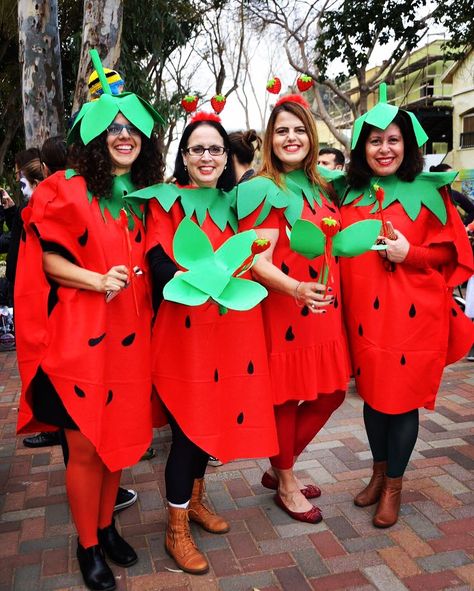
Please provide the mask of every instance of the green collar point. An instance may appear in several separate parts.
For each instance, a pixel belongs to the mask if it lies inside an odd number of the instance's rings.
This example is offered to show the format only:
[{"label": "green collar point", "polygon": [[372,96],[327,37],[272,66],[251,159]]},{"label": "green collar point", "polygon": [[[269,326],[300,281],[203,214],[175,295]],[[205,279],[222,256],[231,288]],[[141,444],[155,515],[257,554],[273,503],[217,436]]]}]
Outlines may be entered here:
[{"label": "green collar point", "polygon": [[190,306],[199,305],[211,299],[223,307],[238,310],[247,310],[258,304],[267,294],[266,289],[252,281],[240,279],[234,276],[245,263],[249,269],[253,262],[252,245],[256,238],[254,230],[232,236],[215,252],[207,236],[196,223],[186,216],[178,227],[173,242],[173,251],[176,262],[186,270],[172,279],[164,288],[163,295],[165,299]]}]

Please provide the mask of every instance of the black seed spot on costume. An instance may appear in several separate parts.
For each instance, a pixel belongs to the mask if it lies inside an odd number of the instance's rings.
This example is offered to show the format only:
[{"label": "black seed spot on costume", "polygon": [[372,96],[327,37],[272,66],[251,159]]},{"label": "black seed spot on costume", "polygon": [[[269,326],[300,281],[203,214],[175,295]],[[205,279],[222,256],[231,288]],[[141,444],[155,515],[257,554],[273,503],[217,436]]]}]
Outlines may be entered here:
[{"label": "black seed spot on costume", "polygon": [[136,243],[140,243],[142,240],[142,234],[140,229],[139,228],[135,237],[135,241]]},{"label": "black seed spot on costume", "polygon": [[85,398],[86,395],[84,391],[76,385],[74,386],[74,390],[77,396],[81,398]]},{"label": "black seed spot on costume", "polygon": [[451,312],[454,317],[457,317],[458,314],[455,308],[453,308],[452,307]]},{"label": "black seed spot on costume", "polygon": [[289,268],[283,261],[281,264],[281,269],[284,274],[288,275],[289,273]]},{"label": "black seed spot on costume", "polygon": [[21,240],[24,242],[26,242],[26,233],[24,229],[22,229],[21,234]]},{"label": "black seed spot on costume", "polygon": [[242,412],[238,415],[237,419],[237,423],[239,424],[242,424],[244,420],[244,413]]},{"label": "black seed spot on costume", "polygon": [[412,304],[409,310],[409,316],[410,318],[414,318],[416,315],[416,309],[414,305],[415,304]]},{"label": "black seed spot on costume", "polygon": [[81,246],[85,246],[87,242],[88,238],[88,229],[86,228],[83,234],[79,237],[78,236],[78,241]]},{"label": "black seed spot on costume", "polygon": [[253,374],[254,372],[254,366],[252,361],[250,361],[247,368],[247,372],[250,374]]},{"label": "black seed spot on costume", "polygon": [[287,330],[285,335],[285,339],[288,341],[291,341],[295,339],[295,336],[292,330],[292,328],[290,325]]},{"label": "black seed spot on costume", "polygon": [[358,331],[359,336],[363,336],[363,328],[361,324],[359,324]]},{"label": "black seed spot on costume", "polygon": [[333,305],[335,309],[337,309],[339,305],[338,299],[337,296],[335,296],[334,303]]},{"label": "black seed spot on costume", "polygon": [[338,264],[339,262],[339,256],[335,256],[335,264]]},{"label": "black seed spot on costume", "polygon": [[361,375],[361,370],[359,366],[356,371],[356,375],[359,376]]},{"label": "black seed spot on costume", "polygon": [[218,382],[219,378],[218,369],[215,369],[214,376],[214,381],[217,382]]},{"label": "black seed spot on costume", "polygon": [[113,394],[112,390],[109,390],[108,393],[107,398],[106,405],[110,404],[110,403],[113,399]]},{"label": "black seed spot on costume", "polygon": [[316,279],[318,277],[318,273],[310,264],[308,268],[309,270],[309,274],[312,279]]},{"label": "black seed spot on costume", "polygon": [[305,305],[301,310],[301,315],[304,316],[308,316],[309,314],[309,310],[308,306]]},{"label": "black seed spot on costume", "polygon": [[136,334],[134,333],[132,333],[126,337],[122,340],[122,345],[125,346],[129,346],[134,342]]},{"label": "black seed spot on costume", "polygon": [[190,328],[191,326],[191,321],[189,315],[187,315],[185,319],[185,326],[186,328]]},{"label": "black seed spot on costume", "polygon": [[400,360],[401,365],[406,365],[406,359],[403,353],[402,356]]},{"label": "black seed spot on costume", "polygon": [[373,304],[374,309],[378,310],[380,307],[380,303],[378,297],[379,296],[377,296],[374,301]]},{"label": "black seed spot on costume", "polygon": [[326,205],[328,206],[326,206],[328,210],[334,213],[336,213],[335,207],[334,209],[332,206]]},{"label": "black seed spot on costume", "polygon": [[104,333],[98,337],[89,339],[88,344],[91,347],[93,347],[97,345],[103,340],[106,335],[106,333]]}]

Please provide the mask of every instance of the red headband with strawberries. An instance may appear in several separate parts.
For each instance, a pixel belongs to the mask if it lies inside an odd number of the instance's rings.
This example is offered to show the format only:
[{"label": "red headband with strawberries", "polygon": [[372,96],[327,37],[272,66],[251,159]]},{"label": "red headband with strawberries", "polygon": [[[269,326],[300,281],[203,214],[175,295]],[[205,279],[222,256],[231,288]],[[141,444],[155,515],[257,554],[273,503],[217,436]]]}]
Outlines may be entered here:
[{"label": "red headband with strawberries", "polygon": [[[296,86],[300,92],[304,92],[310,89],[314,85],[314,81],[310,75],[302,74],[296,79]],[[268,81],[266,85],[266,90],[273,94],[279,94],[282,87],[281,79],[275,76]],[[277,105],[283,103],[281,102],[290,101],[296,102],[309,109],[309,103],[299,95],[292,94],[283,97],[278,101]]]},{"label": "red headband with strawberries", "polygon": [[[181,105],[185,111],[189,114],[197,110],[198,102],[198,96],[193,94],[185,96],[181,101]],[[222,94],[216,94],[210,100],[212,108],[216,114],[216,115],[222,112],[225,106],[226,102],[226,96]]]}]

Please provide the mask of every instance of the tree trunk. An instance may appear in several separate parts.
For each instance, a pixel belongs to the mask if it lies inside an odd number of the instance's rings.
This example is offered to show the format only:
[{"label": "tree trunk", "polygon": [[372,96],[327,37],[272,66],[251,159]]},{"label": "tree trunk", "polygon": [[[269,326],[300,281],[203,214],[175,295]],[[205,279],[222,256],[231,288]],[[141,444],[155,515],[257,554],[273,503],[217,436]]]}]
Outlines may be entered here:
[{"label": "tree trunk", "polygon": [[63,98],[57,0],[37,0],[33,3],[29,0],[18,0],[19,53],[19,60],[22,71],[22,87],[25,142],[27,148],[36,146],[40,148],[46,138],[64,133],[64,105]]},{"label": "tree trunk", "polygon": [[85,101],[89,101],[88,79],[92,70],[89,50],[94,48],[98,51],[104,66],[112,69],[116,67],[120,57],[122,28],[123,22],[123,0],[84,0],[84,10],[81,54],[72,112],[77,112]]}]

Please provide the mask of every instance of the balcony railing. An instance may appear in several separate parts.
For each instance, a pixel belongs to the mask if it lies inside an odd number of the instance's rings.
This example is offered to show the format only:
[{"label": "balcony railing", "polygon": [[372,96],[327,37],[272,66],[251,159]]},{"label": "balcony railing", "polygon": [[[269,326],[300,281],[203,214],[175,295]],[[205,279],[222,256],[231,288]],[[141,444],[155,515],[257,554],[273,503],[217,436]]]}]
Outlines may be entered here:
[{"label": "balcony railing", "polygon": [[474,131],[472,132],[465,132],[460,134],[460,147],[463,148],[474,148]]}]

